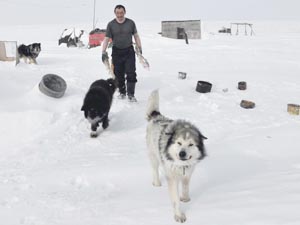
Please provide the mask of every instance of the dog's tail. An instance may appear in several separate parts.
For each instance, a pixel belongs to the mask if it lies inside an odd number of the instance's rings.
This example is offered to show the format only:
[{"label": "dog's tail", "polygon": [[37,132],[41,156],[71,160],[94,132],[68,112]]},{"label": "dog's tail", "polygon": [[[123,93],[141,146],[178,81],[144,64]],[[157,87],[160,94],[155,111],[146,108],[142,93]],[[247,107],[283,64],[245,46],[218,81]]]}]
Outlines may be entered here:
[{"label": "dog's tail", "polygon": [[148,121],[152,119],[154,117],[158,115],[160,115],[159,106],[159,94],[158,90],[154,90],[149,97],[148,102],[146,113],[146,117]]}]

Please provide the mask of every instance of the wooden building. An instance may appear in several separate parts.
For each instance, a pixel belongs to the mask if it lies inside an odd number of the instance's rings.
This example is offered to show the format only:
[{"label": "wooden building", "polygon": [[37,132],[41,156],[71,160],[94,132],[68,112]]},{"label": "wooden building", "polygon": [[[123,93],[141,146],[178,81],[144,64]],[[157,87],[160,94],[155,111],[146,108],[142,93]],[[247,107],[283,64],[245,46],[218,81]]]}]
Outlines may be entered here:
[{"label": "wooden building", "polygon": [[177,39],[201,39],[201,21],[199,20],[184,20],[182,21],[162,21],[161,32],[162,36],[165,37]]}]

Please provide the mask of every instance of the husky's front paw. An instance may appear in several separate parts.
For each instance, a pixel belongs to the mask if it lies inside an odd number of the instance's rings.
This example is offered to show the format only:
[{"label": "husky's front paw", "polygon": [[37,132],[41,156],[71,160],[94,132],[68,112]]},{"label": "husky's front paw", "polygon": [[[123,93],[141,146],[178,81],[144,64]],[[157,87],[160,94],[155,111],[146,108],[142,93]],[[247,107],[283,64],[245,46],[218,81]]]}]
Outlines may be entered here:
[{"label": "husky's front paw", "polygon": [[91,131],[90,136],[92,138],[96,138],[98,135],[96,131]]},{"label": "husky's front paw", "polygon": [[191,200],[190,197],[180,197],[180,201],[185,202],[189,202]]},{"label": "husky's front paw", "polygon": [[154,181],[153,180],[152,185],[157,187],[161,186],[161,182],[159,181]]},{"label": "husky's front paw", "polygon": [[184,223],[186,221],[186,217],[184,213],[179,214],[181,215],[176,215],[176,213],[174,217],[177,222]]}]

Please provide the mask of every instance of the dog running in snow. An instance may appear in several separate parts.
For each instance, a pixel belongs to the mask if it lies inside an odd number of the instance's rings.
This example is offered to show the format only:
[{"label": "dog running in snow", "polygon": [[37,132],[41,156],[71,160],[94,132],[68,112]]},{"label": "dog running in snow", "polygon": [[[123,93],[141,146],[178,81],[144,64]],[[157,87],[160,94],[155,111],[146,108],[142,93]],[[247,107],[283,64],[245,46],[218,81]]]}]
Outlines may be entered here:
[{"label": "dog running in snow", "polygon": [[116,83],[114,79],[110,78],[106,80],[102,79],[98,80],[92,83],[84,99],[83,105],[81,109],[84,113],[85,118],[90,122],[91,126],[91,132],[90,137],[98,137],[97,129],[100,123],[102,123],[102,128],[105,129],[109,126],[109,121],[108,116],[111,106],[113,98],[113,95],[116,89]]},{"label": "dog running in snow", "polygon": [[[190,201],[189,190],[189,184],[192,173],[197,163],[207,155],[204,147],[203,140],[206,139],[194,125],[184,120],[172,120],[162,115],[159,110],[159,94],[157,90],[150,95],[148,102],[148,106],[146,114],[148,122],[146,136],[147,146],[153,172],[153,186],[161,186],[159,175],[159,167],[161,166],[166,176],[172,204],[174,208],[174,217],[176,221],[181,223],[186,221],[186,217],[180,208],[180,201],[186,202]],[[179,194],[179,184],[182,184],[182,190],[181,197]]]}]

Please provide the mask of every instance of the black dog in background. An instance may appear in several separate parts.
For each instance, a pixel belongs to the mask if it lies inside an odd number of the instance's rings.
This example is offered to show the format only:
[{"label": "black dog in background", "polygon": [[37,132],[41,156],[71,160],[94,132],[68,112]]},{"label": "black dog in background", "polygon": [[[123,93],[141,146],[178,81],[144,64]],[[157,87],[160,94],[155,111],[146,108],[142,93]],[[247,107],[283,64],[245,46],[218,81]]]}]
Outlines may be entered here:
[{"label": "black dog in background", "polygon": [[103,129],[106,129],[109,125],[108,115],[110,110],[114,93],[116,89],[116,81],[112,78],[105,80],[101,79],[96,81],[92,83],[84,99],[83,105],[81,109],[84,113],[85,118],[91,123],[91,137],[97,137],[97,130],[99,123],[103,123],[102,124]]},{"label": "black dog in background", "polygon": [[27,45],[27,46],[23,44],[18,47],[18,52],[20,60],[22,58],[23,58],[26,64],[28,59],[29,60],[29,64],[32,63],[37,64],[36,59],[41,51],[41,43],[32,43],[34,44]]}]

